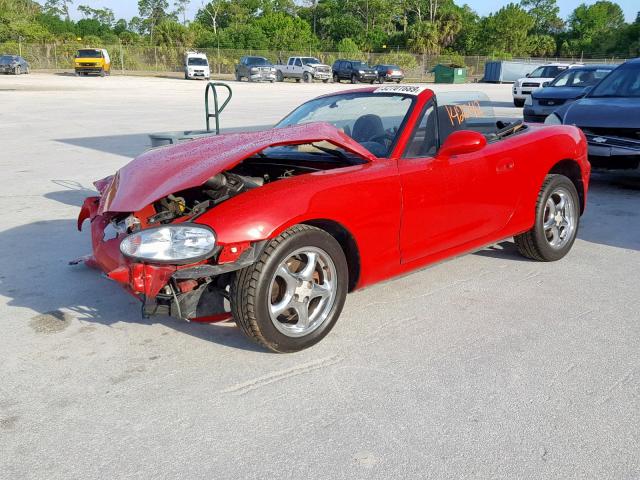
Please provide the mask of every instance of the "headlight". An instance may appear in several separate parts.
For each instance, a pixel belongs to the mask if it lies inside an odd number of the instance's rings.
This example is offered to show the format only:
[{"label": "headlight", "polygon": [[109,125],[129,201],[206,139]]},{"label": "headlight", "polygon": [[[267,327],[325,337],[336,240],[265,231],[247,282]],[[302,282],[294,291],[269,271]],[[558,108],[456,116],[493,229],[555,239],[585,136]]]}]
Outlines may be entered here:
[{"label": "headlight", "polygon": [[548,115],[545,120],[544,123],[546,125],[561,125],[562,121],[558,115],[554,113]]},{"label": "headlight", "polygon": [[171,225],[146,229],[131,234],[123,239],[120,245],[120,250],[124,256],[137,260],[159,263],[189,263],[206,258],[212,253],[215,247],[215,235],[209,228],[192,224],[183,224],[181,225]]},{"label": "headlight", "polygon": [[251,68],[250,71],[252,73],[257,73],[258,71],[258,69],[254,67],[255,68]]},{"label": "headlight", "polygon": [[533,100],[532,95],[529,95],[525,100],[524,106],[532,106],[533,104]]},{"label": "headlight", "polygon": [[364,74],[365,72],[362,70],[358,70],[359,75],[360,74]]}]

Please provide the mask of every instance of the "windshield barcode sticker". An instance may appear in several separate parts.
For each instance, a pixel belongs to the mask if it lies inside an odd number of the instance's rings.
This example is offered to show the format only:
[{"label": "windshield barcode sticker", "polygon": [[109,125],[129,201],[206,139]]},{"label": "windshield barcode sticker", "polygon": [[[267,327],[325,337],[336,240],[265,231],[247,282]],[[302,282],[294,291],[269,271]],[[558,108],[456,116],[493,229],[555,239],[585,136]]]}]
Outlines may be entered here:
[{"label": "windshield barcode sticker", "polygon": [[402,93],[412,95],[417,95],[429,88],[425,86],[409,85],[389,85],[387,86],[378,87],[375,91],[375,93]]}]

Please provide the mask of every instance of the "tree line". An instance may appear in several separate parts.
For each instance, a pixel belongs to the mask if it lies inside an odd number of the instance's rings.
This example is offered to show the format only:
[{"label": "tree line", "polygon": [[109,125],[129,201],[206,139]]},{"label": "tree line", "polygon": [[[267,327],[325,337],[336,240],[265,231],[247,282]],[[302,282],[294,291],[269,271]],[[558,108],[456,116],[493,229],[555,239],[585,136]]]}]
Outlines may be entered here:
[{"label": "tree line", "polygon": [[594,57],[602,56],[640,57],[640,11],[634,22],[626,23],[622,8],[615,2],[604,0],[578,6],[566,19],[560,18],[557,0],[524,0],[509,4],[487,16],[480,16],[467,5],[458,5],[452,0],[303,0],[217,0],[203,2],[194,19],[189,21],[186,14],[191,0],[138,0],[138,15],[130,19],[117,19],[110,7],[95,8],[76,0],[81,19],[73,21],[68,13],[75,0],[47,0],[40,3],[30,0],[0,0],[0,42],[63,43],[80,43],[93,46],[114,44],[261,50],[325,50],[348,54],[401,50],[430,55],[484,55],[502,58],[529,56]]}]

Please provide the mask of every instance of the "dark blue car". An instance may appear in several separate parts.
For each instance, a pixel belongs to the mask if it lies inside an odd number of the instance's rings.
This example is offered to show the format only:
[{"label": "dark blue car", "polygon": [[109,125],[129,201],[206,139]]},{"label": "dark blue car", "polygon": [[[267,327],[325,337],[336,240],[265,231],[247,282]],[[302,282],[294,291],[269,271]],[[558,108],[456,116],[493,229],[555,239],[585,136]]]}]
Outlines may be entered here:
[{"label": "dark blue car", "polygon": [[560,124],[575,125],[581,128],[587,137],[589,149],[589,159],[594,168],[621,169],[637,168],[640,163],[640,57],[626,62],[614,70],[588,92],[586,96],[568,105],[564,105],[547,117],[544,124]]},{"label": "dark blue car", "polygon": [[585,96],[591,88],[618,66],[616,65],[587,65],[566,70],[557,77],[545,87],[534,91],[526,101],[523,113],[525,123],[544,122],[548,115],[563,105],[570,103]]}]

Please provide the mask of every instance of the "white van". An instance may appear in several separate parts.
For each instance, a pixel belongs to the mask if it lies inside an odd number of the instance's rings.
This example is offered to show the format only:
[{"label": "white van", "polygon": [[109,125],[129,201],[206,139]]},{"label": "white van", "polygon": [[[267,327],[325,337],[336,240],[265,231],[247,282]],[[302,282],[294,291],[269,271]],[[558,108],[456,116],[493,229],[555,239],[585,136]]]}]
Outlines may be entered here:
[{"label": "white van", "polygon": [[209,80],[210,78],[210,68],[206,54],[197,52],[188,52],[185,54],[184,69],[185,79],[203,78]]}]

